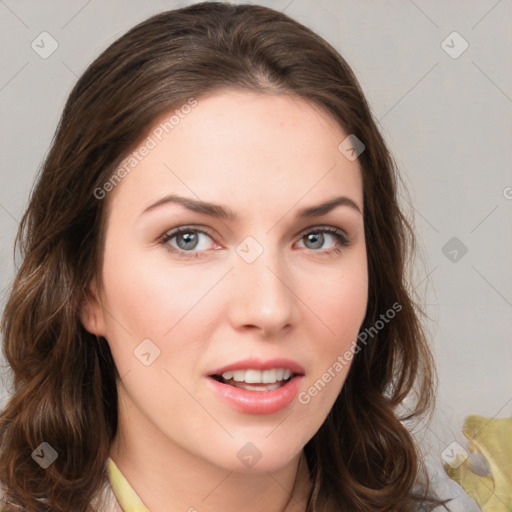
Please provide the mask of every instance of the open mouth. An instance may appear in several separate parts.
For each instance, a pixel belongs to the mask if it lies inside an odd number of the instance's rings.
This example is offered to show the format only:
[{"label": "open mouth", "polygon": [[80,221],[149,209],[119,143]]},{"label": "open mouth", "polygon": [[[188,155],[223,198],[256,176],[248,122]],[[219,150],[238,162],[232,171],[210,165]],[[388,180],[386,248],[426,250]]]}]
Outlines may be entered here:
[{"label": "open mouth", "polygon": [[207,376],[207,383],[212,392],[231,408],[245,414],[274,414],[291,405],[302,387],[305,374],[304,370],[298,363],[288,360],[277,360],[263,362],[256,360],[239,362],[213,370]]},{"label": "open mouth", "polygon": [[278,369],[276,370],[266,371],[262,372],[257,370],[237,371],[231,371],[220,374],[210,375],[211,378],[223,384],[250,391],[270,391],[278,389],[285,385],[298,375],[288,370],[284,370]]}]

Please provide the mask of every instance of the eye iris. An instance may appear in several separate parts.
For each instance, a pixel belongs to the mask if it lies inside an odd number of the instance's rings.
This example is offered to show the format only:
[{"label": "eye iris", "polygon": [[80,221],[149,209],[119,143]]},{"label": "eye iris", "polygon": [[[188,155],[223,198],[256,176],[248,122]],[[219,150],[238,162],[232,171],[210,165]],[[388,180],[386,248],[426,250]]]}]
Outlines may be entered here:
[{"label": "eye iris", "polygon": [[[197,245],[198,237],[198,233],[187,232],[186,233],[182,233],[177,236],[178,244],[178,245],[182,249],[186,250],[187,249],[193,249]],[[184,244],[179,242],[183,239],[184,240],[185,240]]]},{"label": "eye iris", "polygon": [[313,242],[314,247],[310,247],[316,249],[322,247],[322,246],[324,242],[324,235],[321,233],[311,233],[306,236],[307,241],[309,242]]},{"label": "eye iris", "polygon": [[[176,238],[178,247],[183,250],[189,250],[193,249],[197,246],[199,233],[194,231],[182,231],[175,234],[173,238]],[[321,231],[317,232],[312,232],[302,237],[306,240],[306,244],[311,244],[310,248],[314,249],[318,249],[322,247],[325,240],[324,234]]]}]

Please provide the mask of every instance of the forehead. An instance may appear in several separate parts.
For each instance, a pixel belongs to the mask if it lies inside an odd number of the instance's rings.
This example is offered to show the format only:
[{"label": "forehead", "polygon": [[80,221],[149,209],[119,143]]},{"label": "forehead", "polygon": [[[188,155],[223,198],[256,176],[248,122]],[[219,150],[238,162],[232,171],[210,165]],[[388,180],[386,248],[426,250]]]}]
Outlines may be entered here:
[{"label": "forehead", "polygon": [[334,118],[314,103],[288,95],[273,95],[234,90],[223,90],[196,99],[193,107],[171,109],[156,120],[143,141],[122,163],[128,171],[109,197],[112,204],[128,201],[136,209],[142,209],[166,193],[178,193],[217,203],[220,197],[237,211],[256,204],[268,207],[272,204],[292,206],[303,198],[307,204],[341,193],[347,193],[362,206],[362,176],[358,161],[349,161],[337,147],[348,136]]}]

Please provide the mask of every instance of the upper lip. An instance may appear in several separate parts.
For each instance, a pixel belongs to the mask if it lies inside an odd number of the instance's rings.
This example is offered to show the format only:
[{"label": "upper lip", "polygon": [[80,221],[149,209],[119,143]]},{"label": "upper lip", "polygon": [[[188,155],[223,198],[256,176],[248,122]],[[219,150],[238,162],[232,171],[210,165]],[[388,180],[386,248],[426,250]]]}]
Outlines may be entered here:
[{"label": "upper lip", "polygon": [[289,359],[283,358],[277,358],[266,360],[262,360],[254,357],[235,362],[218,368],[209,373],[209,375],[220,375],[225,372],[231,371],[251,369],[260,370],[269,370],[277,368],[289,369],[289,370],[298,375],[304,375],[305,371],[303,367],[298,363]]}]

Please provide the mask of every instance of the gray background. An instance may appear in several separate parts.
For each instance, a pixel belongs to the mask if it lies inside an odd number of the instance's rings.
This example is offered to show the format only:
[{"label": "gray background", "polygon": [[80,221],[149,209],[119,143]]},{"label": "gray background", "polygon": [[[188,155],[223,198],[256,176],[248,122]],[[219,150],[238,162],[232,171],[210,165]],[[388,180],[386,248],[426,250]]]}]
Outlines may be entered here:
[{"label": "gray background", "polygon": [[[359,0],[328,1],[280,0],[259,2],[282,11],[315,30],[337,48],[353,68],[365,92],[383,134],[389,144],[410,193],[410,204],[404,196],[403,205],[413,211],[420,245],[420,258],[416,261],[413,285],[425,302],[429,318],[427,326],[437,360],[440,380],[439,401],[432,424],[423,426],[424,441],[437,455],[454,440],[466,447],[460,429],[468,413],[494,417],[512,416],[512,225],[512,175],[511,171],[512,111],[512,3],[508,0],[465,1]],[[133,25],[158,12],[195,3],[171,1],[30,1],[0,0],[1,41],[0,90],[1,130],[0,171],[0,280],[2,309],[15,272],[12,249],[16,228],[26,205],[35,173],[46,154],[66,98],[79,75],[100,52]],[[46,30],[59,46],[46,60],[30,47],[33,41],[50,49],[49,37],[39,35]],[[9,373],[4,370],[0,396],[2,403],[8,398]],[[459,55],[465,40],[469,47]]]}]

